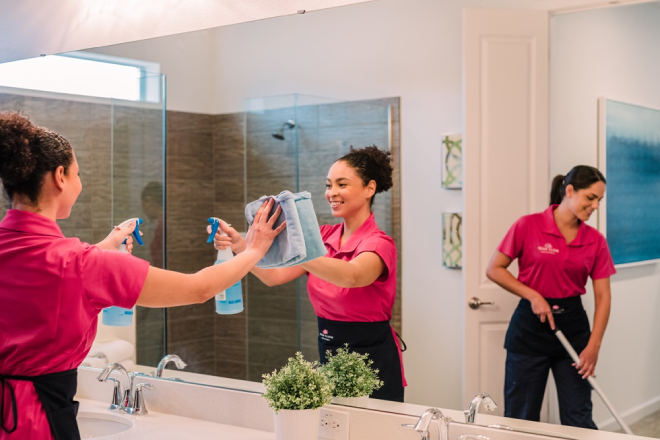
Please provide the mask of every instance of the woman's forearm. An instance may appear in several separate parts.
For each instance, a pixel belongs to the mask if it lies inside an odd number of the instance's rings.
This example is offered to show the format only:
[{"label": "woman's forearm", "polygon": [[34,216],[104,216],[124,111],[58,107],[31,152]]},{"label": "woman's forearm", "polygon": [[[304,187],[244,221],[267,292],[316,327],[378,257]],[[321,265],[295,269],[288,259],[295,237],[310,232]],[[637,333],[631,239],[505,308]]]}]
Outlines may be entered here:
[{"label": "woman's forearm", "polygon": [[598,348],[600,348],[609,319],[611,307],[611,298],[610,281],[609,277],[604,279],[594,280],[594,295],[595,301],[594,322],[589,344],[591,344]]},{"label": "woman's forearm", "polygon": [[262,253],[255,250],[248,250],[236,256],[230,260],[217,265],[205,268],[194,274],[186,274],[150,267],[147,277],[137,302],[138,305],[149,307],[170,307],[204,302],[213,297],[218,293],[228,288],[244,277],[257,262],[263,257]]},{"label": "woman's forearm", "polygon": [[265,284],[270,287],[287,283],[297,278],[306,273],[306,271],[299,266],[294,267],[269,269],[263,269],[256,267],[254,267],[249,271],[258,278]]},{"label": "woman's forearm", "polygon": [[353,288],[367,286],[376,281],[386,268],[384,263],[380,257],[374,252],[364,252],[349,262],[327,257],[321,257],[300,265],[307,271],[319,278],[340,287],[349,288]]}]

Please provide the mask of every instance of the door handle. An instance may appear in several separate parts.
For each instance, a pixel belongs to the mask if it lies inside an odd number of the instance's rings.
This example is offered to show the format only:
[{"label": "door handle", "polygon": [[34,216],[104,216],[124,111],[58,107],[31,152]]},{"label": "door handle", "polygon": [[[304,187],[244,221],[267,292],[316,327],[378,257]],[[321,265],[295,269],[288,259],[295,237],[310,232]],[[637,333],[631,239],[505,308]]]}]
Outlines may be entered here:
[{"label": "door handle", "polygon": [[492,305],[496,304],[492,301],[488,302],[482,302],[479,298],[475,297],[473,297],[469,300],[468,304],[471,309],[475,310],[479,308],[480,306],[485,305]]}]

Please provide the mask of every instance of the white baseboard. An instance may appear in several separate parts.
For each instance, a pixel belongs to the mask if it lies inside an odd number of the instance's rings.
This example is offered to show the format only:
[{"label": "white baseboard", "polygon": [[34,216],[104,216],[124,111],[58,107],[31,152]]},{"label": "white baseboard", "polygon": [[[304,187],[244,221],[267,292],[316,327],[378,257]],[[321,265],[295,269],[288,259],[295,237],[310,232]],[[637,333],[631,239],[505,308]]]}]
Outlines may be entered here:
[{"label": "white baseboard", "polygon": [[[630,409],[620,414],[624,421],[629,425],[634,423],[659,410],[660,410],[660,395],[644,403]],[[613,432],[621,429],[613,416],[601,421],[595,421],[600,430]],[[595,392],[593,395],[593,399],[600,399]]]}]

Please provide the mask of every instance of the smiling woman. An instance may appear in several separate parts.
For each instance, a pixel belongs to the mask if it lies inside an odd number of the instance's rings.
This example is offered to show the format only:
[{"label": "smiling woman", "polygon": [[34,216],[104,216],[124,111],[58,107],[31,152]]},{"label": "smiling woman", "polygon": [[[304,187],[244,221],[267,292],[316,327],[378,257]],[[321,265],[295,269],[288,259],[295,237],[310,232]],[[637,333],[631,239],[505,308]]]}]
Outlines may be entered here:
[{"label": "smiling woman", "polygon": [[[487,268],[488,278],[522,299],[512,318],[506,336],[505,416],[535,421],[539,421],[543,397],[549,370],[553,372],[559,397],[561,422],[565,425],[597,429],[592,417],[591,387],[584,378],[593,376],[610,311],[610,276],[616,273],[606,241],[598,231],[584,223],[598,207],[605,192],[605,179],[598,169],[588,166],[576,166],[566,176],[560,175],[554,177],[550,199],[551,206],[542,213],[524,216],[513,225],[493,256]],[[580,297],[585,294],[588,277],[592,277],[596,305],[593,332],[589,329],[589,322]],[[554,329],[560,329],[580,354],[580,362],[574,366],[553,333]],[[517,279],[507,270],[516,257],[519,261],[519,275]]]},{"label": "smiling woman", "polygon": [[[368,355],[385,386],[373,393],[371,397],[402,402],[406,384],[400,347],[396,333],[390,324],[396,294],[397,278],[397,256],[395,242],[376,226],[372,206],[376,193],[388,191],[393,185],[391,153],[372,146],[351,151],[334,162],[327,174],[325,197],[331,208],[333,216],[342,220],[339,224],[321,226],[321,236],[328,251],[326,256],[293,267],[274,269],[254,268],[250,271],[268,286],[277,286],[308,274],[308,293],[318,321],[318,349],[321,363],[325,362],[327,350],[333,352],[348,344],[351,350]],[[235,229],[221,224],[222,231],[228,235],[215,234],[215,244],[218,249],[230,246],[237,254],[244,250],[244,241]]]}]

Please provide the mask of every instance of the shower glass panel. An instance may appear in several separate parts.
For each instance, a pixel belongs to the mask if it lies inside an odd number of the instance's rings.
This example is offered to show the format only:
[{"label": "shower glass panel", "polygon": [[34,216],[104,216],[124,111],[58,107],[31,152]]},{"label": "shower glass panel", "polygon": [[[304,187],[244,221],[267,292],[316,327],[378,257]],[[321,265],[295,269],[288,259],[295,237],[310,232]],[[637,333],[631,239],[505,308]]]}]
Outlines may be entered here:
[{"label": "shower glass panel", "polygon": [[[351,146],[358,148],[375,145],[382,149],[391,149],[391,108],[387,104],[350,102],[305,95],[294,94],[282,96],[250,99],[246,101],[245,124],[245,202],[249,203],[263,195],[276,195],[285,189],[294,192],[310,191],[319,224],[334,224],[342,221],[333,217],[325,196],[325,185],[328,169],[339,158],[350,151]],[[250,273],[246,283],[247,335],[247,366],[248,380],[260,381],[262,374],[281,367],[297,351],[302,351],[307,360],[318,360],[317,327],[316,316],[307,295],[306,276],[281,286],[267,287]],[[392,235],[392,208],[391,193],[378,194],[373,208],[377,223],[388,235]]]},{"label": "shower glass panel", "polygon": [[[143,219],[144,223],[138,227],[142,233],[143,247],[134,240],[133,255],[148,261],[153,266],[165,269],[165,122],[165,75],[156,74],[135,78],[147,88],[160,91],[158,101],[149,103],[134,103],[126,101],[112,100],[111,104],[112,122],[111,165],[112,173],[111,180],[112,224],[116,225],[128,219],[138,217]],[[165,353],[166,340],[165,309],[158,309],[136,306],[134,323],[138,365],[156,366]]]}]

